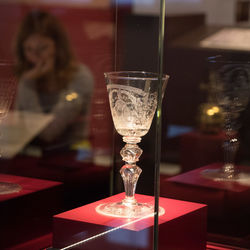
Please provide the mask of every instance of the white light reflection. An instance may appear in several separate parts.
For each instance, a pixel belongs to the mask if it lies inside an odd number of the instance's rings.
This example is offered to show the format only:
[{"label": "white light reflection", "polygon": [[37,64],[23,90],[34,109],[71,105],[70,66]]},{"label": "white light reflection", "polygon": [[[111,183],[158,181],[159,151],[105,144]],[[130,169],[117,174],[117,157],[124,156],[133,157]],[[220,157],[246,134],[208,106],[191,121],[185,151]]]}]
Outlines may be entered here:
[{"label": "white light reflection", "polygon": [[115,228],[108,230],[104,232],[88,238],[73,244],[66,247],[59,249],[62,250],[70,249],[77,246],[78,246],[87,242],[91,240],[93,240],[97,238],[112,232],[119,229],[123,228],[137,222],[150,217],[154,216],[157,213],[153,212],[155,213],[152,213],[137,219],[124,224]]}]

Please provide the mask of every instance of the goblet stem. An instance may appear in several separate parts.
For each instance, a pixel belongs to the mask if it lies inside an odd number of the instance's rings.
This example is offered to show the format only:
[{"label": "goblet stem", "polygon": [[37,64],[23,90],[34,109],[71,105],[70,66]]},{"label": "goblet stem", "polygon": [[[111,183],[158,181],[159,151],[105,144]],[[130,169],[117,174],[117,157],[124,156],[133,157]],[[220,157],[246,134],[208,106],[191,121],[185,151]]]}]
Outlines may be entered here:
[{"label": "goblet stem", "polygon": [[136,188],[137,182],[142,171],[141,168],[136,165],[136,162],[139,161],[139,157],[140,157],[143,151],[142,150],[136,143],[140,142],[141,138],[139,137],[123,137],[123,141],[127,143],[126,144],[122,149],[120,153],[122,157],[123,161],[127,163],[121,168],[120,172],[123,179],[124,186],[125,190],[125,198],[122,202],[126,205],[136,205],[137,203],[134,197]]},{"label": "goblet stem", "polygon": [[224,153],[224,159],[225,163],[222,168],[222,172],[226,174],[228,177],[229,178],[234,178],[237,173],[235,165],[235,160],[236,154],[238,150],[239,146],[239,141],[235,134],[234,136],[228,135],[228,139],[224,141],[223,145]]},{"label": "goblet stem", "polygon": [[129,165],[131,164],[126,164],[121,168],[120,172],[123,179],[125,192],[125,198],[122,202],[126,205],[136,205],[136,199],[134,198],[136,186],[141,172],[142,172],[141,168],[139,167],[135,164]]},{"label": "goblet stem", "polygon": [[202,171],[202,175],[207,178],[214,179],[212,180],[227,181],[234,181],[238,180],[239,176],[238,170],[237,169],[235,165],[235,157],[239,147],[239,141],[236,135],[236,133],[234,133],[230,130],[229,132],[229,129],[226,133],[227,137],[223,144],[224,156],[224,164],[222,167],[214,169],[207,169]]}]

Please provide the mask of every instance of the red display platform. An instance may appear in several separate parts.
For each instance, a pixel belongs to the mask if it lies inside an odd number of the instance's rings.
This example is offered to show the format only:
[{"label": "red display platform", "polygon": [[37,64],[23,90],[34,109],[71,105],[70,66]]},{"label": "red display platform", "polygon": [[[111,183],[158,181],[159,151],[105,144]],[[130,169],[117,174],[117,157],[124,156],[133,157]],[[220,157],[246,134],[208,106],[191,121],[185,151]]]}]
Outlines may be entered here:
[{"label": "red display platform", "polygon": [[26,195],[43,190],[61,185],[63,183],[59,182],[52,181],[37,179],[24,177],[4,174],[0,174],[0,182],[5,182],[18,184],[20,185],[22,189],[18,192],[10,194],[8,194],[0,195],[0,202],[2,202],[19,197]]},{"label": "red display platform", "polygon": [[[62,248],[70,245],[80,243],[75,249],[117,249],[121,250],[128,249],[152,249],[153,245],[153,238],[154,218],[150,217],[137,219],[124,219],[102,215],[97,213],[95,209],[98,205],[107,202],[115,202],[124,199],[124,193],[116,195],[54,216],[53,245],[54,248]],[[187,245],[193,250],[205,249],[206,243],[206,205],[164,198],[160,198],[159,203],[165,210],[165,214],[159,217],[159,249],[184,249]],[[136,198],[138,202],[154,202],[154,197],[136,194]]]},{"label": "red display platform", "polygon": [[[32,178],[2,174],[0,174],[0,181],[14,183],[21,185],[22,188],[19,192],[11,194],[4,194],[0,195],[0,233],[1,237],[0,244],[0,249],[10,249],[12,246],[20,244],[42,236],[48,234],[51,229],[51,217],[61,211],[62,201],[61,197],[62,193],[62,183],[58,182]],[[26,248],[18,248],[22,250]]]},{"label": "red display platform", "polygon": [[[202,170],[212,169],[216,169],[222,166],[222,163],[215,163],[173,177],[164,179],[161,185],[161,196],[195,202],[200,202],[208,205],[208,216],[214,218],[221,220],[236,219],[240,216],[245,216],[249,207],[250,203],[249,196],[250,198],[250,183],[239,182],[231,181],[217,181],[206,178],[202,175]],[[240,171],[249,170],[250,168],[245,166],[237,166]]]}]

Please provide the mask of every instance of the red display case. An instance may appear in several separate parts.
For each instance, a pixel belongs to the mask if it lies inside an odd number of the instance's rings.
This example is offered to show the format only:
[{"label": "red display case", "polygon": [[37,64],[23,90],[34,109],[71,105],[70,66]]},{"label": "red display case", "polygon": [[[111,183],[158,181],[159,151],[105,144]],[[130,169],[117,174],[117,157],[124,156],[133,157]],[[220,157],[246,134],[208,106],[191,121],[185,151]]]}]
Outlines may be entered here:
[{"label": "red display case", "polygon": [[[0,232],[1,236],[0,245],[0,249],[10,249],[15,246],[31,241],[49,233],[51,229],[51,219],[53,215],[61,211],[62,201],[61,195],[63,186],[61,182],[50,181],[46,180],[12,175],[0,174],[0,181],[19,184],[22,189],[18,192],[10,194],[4,194],[0,195]],[[29,249],[26,243],[25,248],[20,247],[16,249]],[[41,242],[40,248],[44,247],[43,242]]]},{"label": "red display case", "polygon": [[[107,216],[98,214],[95,209],[100,203],[120,201],[124,197],[124,193],[122,193],[54,216],[53,243],[53,248],[62,248],[76,243],[75,249],[153,249],[153,242],[154,217],[131,219],[127,219]],[[206,215],[207,211],[206,206],[207,205],[164,198],[160,198],[159,205],[165,209],[165,214],[159,217],[159,249],[184,249],[188,245],[192,250],[205,249],[206,243]],[[154,202],[154,197],[136,194],[136,198],[138,202]]]},{"label": "red display case", "polygon": [[[234,235],[234,237],[247,237],[249,226],[250,214],[249,210],[250,202],[249,198],[250,194],[250,183],[235,181],[216,181],[211,179],[205,178],[202,174],[203,171],[209,169],[216,169],[222,166],[222,163],[215,163],[169,178],[163,179],[161,185],[161,196],[188,201],[204,203],[208,205],[208,231],[210,232],[229,235]],[[246,166],[237,166],[240,171],[245,171],[250,168]]]}]

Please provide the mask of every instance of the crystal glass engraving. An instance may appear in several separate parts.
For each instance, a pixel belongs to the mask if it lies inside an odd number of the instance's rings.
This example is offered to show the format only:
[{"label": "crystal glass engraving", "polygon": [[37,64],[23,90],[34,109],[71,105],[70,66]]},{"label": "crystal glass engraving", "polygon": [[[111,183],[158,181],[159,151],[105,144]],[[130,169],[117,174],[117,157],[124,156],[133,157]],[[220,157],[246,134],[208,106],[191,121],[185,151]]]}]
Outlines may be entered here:
[{"label": "crystal glass engraving", "polygon": [[[141,141],[141,137],[147,134],[150,128],[157,106],[157,102],[159,83],[159,79],[157,74],[146,72],[137,72],[113,72],[105,73],[105,76],[109,98],[111,112],[115,128],[120,135],[123,136],[123,141],[127,144],[121,149],[120,153],[125,164],[120,170],[124,185],[125,191],[125,197],[121,202],[101,204],[96,208],[97,212],[107,215],[112,216],[128,218],[134,218],[152,214],[154,213],[154,204],[138,203],[135,198],[135,191],[137,182],[142,170],[139,166],[136,165],[143,151],[137,144]],[[168,78],[166,74],[162,80],[162,92],[164,93]],[[164,209],[160,207],[159,212],[160,215],[164,213]]]},{"label": "crystal glass engraving", "polygon": [[235,159],[239,146],[238,130],[241,126],[240,116],[245,109],[249,101],[250,95],[250,62],[231,61],[225,60],[222,56],[210,57],[209,60],[214,75],[215,85],[214,93],[216,101],[221,108],[224,116],[224,129],[226,138],[222,146],[224,153],[224,164],[221,169],[205,170],[202,173],[203,176],[211,179],[225,181],[238,181],[242,178],[250,178],[250,175],[246,173],[240,173],[235,163]]},{"label": "crystal glass engraving", "polygon": [[[4,61],[0,61],[0,125],[2,121],[6,116],[12,103],[16,87],[16,83],[15,78],[13,74],[13,66],[11,63]],[[0,181],[0,195],[13,193],[18,192],[21,190],[21,186],[18,184],[6,182],[1,182],[1,179]],[[0,145],[1,143],[1,131],[0,133]],[[1,153],[1,146],[0,148],[0,155]]]}]

